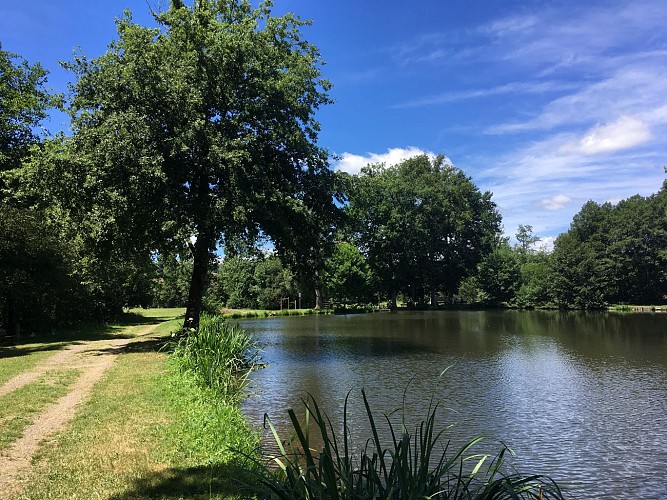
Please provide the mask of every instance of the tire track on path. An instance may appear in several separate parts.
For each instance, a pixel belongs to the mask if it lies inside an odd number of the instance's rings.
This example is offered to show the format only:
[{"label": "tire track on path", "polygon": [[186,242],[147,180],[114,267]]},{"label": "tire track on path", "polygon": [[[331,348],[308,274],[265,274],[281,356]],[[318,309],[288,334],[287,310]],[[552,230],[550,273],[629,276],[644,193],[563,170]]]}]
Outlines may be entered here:
[{"label": "tire track on path", "polygon": [[24,386],[50,370],[64,366],[81,370],[81,375],[72,386],[67,394],[48,407],[40,414],[34,417],[33,423],[25,429],[23,435],[8,448],[0,453],[0,499],[14,498],[22,489],[24,485],[22,479],[30,468],[32,459],[40,443],[65,426],[75,416],[77,407],[88,398],[93,387],[104,375],[122,349],[128,344],[141,338],[143,341],[159,324],[145,326],[132,338],[92,341],[74,345],[59,352],[34,370],[28,373],[18,375],[4,384],[0,390],[0,396]]}]

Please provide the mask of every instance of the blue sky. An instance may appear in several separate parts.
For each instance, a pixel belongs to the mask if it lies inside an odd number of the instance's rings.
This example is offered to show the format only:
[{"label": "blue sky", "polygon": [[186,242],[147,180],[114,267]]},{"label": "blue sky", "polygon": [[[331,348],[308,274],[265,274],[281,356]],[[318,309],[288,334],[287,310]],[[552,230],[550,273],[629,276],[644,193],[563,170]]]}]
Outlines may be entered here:
[{"label": "blue sky", "polygon": [[[334,85],[332,96],[337,102],[317,113],[322,126],[320,144],[339,157],[333,167],[353,172],[372,160],[394,163],[407,156],[421,152],[445,154],[483,190],[491,190],[501,212],[507,235],[514,234],[518,224],[531,224],[546,243],[569,226],[572,217],[588,199],[614,202],[634,194],[649,195],[661,188],[667,155],[667,4],[662,0],[630,1],[491,1],[425,0],[419,1],[275,0],[274,13],[291,11],[314,21],[305,36],[319,47],[326,63],[324,74]],[[75,45],[90,58],[101,54],[115,35],[114,19],[128,7],[138,22],[151,23],[147,5],[158,7],[158,0],[115,0],[79,1],[25,0],[0,4],[0,40],[5,50],[16,52],[32,62],[40,61],[51,72],[49,85],[62,92],[71,76],[58,68],[57,60],[70,60]],[[48,126],[53,129],[62,128],[62,116]]]}]

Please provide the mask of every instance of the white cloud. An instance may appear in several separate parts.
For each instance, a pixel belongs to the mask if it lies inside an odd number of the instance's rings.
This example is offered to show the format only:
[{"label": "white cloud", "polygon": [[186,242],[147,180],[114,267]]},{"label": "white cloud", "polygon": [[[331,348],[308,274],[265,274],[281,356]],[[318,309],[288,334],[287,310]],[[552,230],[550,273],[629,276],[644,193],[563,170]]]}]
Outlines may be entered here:
[{"label": "white cloud", "polygon": [[545,237],[541,237],[539,241],[532,245],[532,248],[535,250],[548,252],[549,253],[553,251],[556,237],[550,236]]},{"label": "white cloud", "polygon": [[540,201],[543,206],[546,210],[553,211],[559,210],[563,208],[573,200],[570,197],[563,194],[558,194],[549,198],[544,198]]},{"label": "white cloud", "polygon": [[346,172],[352,174],[358,174],[363,167],[369,164],[384,163],[389,166],[397,164],[406,159],[416,156],[425,154],[431,157],[436,157],[434,153],[415,147],[409,147],[405,148],[391,148],[385,153],[367,153],[364,155],[360,155],[349,153],[343,153],[338,161],[334,162],[334,169]]},{"label": "white cloud", "polygon": [[631,148],[644,143],[651,139],[651,131],[649,126],[640,120],[632,117],[624,116],[612,123],[601,125],[597,125],[591,129],[579,140],[565,144],[562,149],[565,152],[580,153],[588,155],[611,152]]}]

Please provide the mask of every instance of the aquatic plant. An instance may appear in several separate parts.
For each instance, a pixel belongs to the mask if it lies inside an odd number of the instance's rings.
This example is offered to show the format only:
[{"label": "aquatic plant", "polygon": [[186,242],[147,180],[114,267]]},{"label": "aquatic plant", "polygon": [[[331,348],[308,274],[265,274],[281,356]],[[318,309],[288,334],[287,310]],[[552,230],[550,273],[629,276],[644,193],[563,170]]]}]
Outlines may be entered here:
[{"label": "aquatic plant", "polygon": [[[387,447],[381,442],[376,421],[371,409],[366,393],[362,390],[363,401],[372,434],[362,451],[356,455],[351,452],[353,448],[347,423],[349,394],[345,401],[343,416],[342,439],[336,432],[329,418],[322,412],[314,398],[304,399],[305,417],[302,425],[293,409],[288,412],[295,434],[285,445],[271,421],[264,416],[280,451],[267,462],[257,461],[258,469],[252,472],[255,480],[251,486],[260,499],[311,499],[315,500],[362,499],[559,499],[564,497],[558,485],[548,477],[537,475],[524,475],[517,472],[508,473],[505,459],[508,449],[505,445],[495,454],[475,452],[483,438],[477,437],[450,451],[451,441],[445,441],[443,431],[436,432],[437,405],[430,405],[426,419],[417,424],[414,434],[409,432],[404,418],[399,429],[387,415],[385,419],[391,439]],[[323,443],[321,451],[312,450],[313,440]]]},{"label": "aquatic plant", "polygon": [[230,324],[219,316],[202,315],[198,329],[187,331],[176,340],[173,345],[173,356],[182,371],[191,372],[195,380],[201,385],[215,390],[225,402],[234,402],[240,399],[242,391],[247,384],[247,378],[250,371],[257,360],[259,353],[256,344],[247,332],[237,324]]}]

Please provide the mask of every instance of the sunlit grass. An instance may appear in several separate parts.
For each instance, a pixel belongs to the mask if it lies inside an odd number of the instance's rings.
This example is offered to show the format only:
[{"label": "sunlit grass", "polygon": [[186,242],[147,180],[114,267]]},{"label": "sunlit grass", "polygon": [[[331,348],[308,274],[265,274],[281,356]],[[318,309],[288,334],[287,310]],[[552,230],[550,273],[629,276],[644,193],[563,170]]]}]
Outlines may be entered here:
[{"label": "sunlit grass", "polygon": [[21,437],[25,428],[33,422],[33,417],[43,411],[47,406],[66,394],[69,388],[73,384],[80,374],[79,370],[57,370],[45,374],[36,381],[0,397],[0,450],[5,449]]},{"label": "sunlit grass", "polygon": [[238,402],[247,383],[247,376],[258,356],[258,352],[255,342],[239,325],[227,323],[221,316],[202,315],[198,330],[187,331],[173,343],[173,357],[182,372],[191,376],[196,383],[215,392],[217,397],[228,403]]},{"label": "sunlit grass", "polygon": [[[150,343],[150,351],[131,346],[127,352],[118,357],[103,380],[95,386],[90,397],[67,428],[53,441],[42,446],[35,461],[35,467],[20,498],[80,498],[232,498],[238,486],[235,480],[241,474],[234,464],[238,456],[230,450],[238,449],[250,454],[257,445],[257,437],[249,428],[237,407],[217,401],[213,394],[197,386],[170,364],[164,352],[157,352],[158,345]],[[159,333],[165,335],[180,324],[179,319],[159,326]]]},{"label": "sunlit grass", "polygon": [[10,347],[0,348],[0,386],[15,376],[31,370],[54,354],[67,343],[61,342],[47,345],[39,344],[27,344],[15,347]]}]

